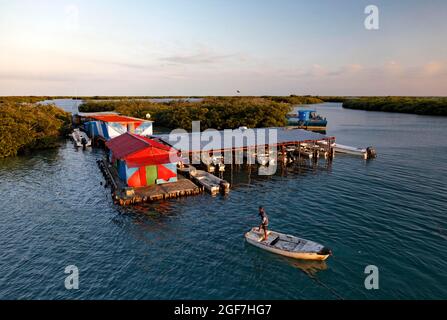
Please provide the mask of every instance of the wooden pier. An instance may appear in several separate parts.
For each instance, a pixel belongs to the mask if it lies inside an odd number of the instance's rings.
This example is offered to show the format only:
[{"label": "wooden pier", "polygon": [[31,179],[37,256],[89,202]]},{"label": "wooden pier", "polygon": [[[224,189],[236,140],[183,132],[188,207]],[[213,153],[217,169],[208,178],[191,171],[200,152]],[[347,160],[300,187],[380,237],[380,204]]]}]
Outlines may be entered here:
[{"label": "wooden pier", "polygon": [[[198,132],[169,135],[161,135],[155,136],[159,139],[181,151],[184,158],[188,160],[188,163],[196,163],[195,159],[200,159],[202,154],[207,153],[211,159],[218,158],[225,158],[228,154],[232,161],[242,156],[246,158],[248,164],[255,164],[256,162],[253,157],[264,160],[265,164],[270,163],[268,153],[259,157],[256,153],[258,149],[269,150],[275,149],[279,156],[286,156],[292,151],[296,151],[295,154],[298,158],[306,158],[316,160],[322,155],[328,160],[332,160],[334,153],[333,145],[335,142],[335,137],[327,136],[319,133],[298,129],[280,128],[262,128],[250,129],[251,135],[246,135],[247,129],[239,129],[233,131],[234,139],[227,141],[222,131],[217,131],[207,134],[206,139],[202,140]],[[271,131],[274,131],[276,137],[275,141],[266,141],[266,134]],[[221,147],[216,148],[208,145],[211,140]],[[195,145],[193,141],[199,141]],[[264,139],[257,138],[262,136]],[[326,144],[319,144],[323,142]]]},{"label": "wooden pier", "polygon": [[[309,164],[314,168],[318,166],[319,159],[324,159],[329,168],[336,150],[335,137],[330,137],[317,133],[298,129],[278,128],[267,128],[263,129],[253,129],[256,139],[236,139],[230,143],[222,136],[222,131],[214,133],[214,141],[221,139],[220,147],[214,149],[207,146],[207,140],[200,139],[198,144],[192,143],[193,139],[200,138],[199,133],[182,133],[175,136],[165,135],[151,136],[151,139],[157,139],[168,145],[173,146],[181,153],[183,161],[178,162],[178,181],[136,188],[128,187],[118,176],[116,169],[105,160],[97,161],[106,180],[106,184],[111,186],[113,197],[116,203],[123,205],[169,199],[198,194],[205,191],[213,195],[220,193],[227,194],[230,190],[230,183],[207,171],[212,171],[222,177],[225,170],[225,165],[231,165],[231,183],[233,183],[232,175],[234,166],[238,169],[242,163],[251,169],[252,166],[271,167],[275,172],[278,165],[283,169],[287,167],[300,168]],[[262,133],[265,129],[277,131],[272,141],[258,140],[258,132],[262,138]],[[206,171],[197,169],[191,163],[196,164],[197,157]],[[235,132],[243,137],[247,130],[241,128]],[[175,145],[180,136],[181,145]],[[205,155],[206,164],[200,155]],[[230,161],[226,162],[228,154]],[[210,170],[211,166],[215,170]]]},{"label": "wooden pier", "polygon": [[[205,191],[212,195],[225,194],[230,191],[230,183],[222,179],[226,164],[230,166],[231,181],[233,185],[233,170],[238,170],[241,165],[246,165],[250,173],[252,166],[258,166],[263,168],[270,167],[276,172],[276,168],[279,164],[283,173],[286,168],[297,169],[299,173],[302,167],[310,166],[314,168],[318,167],[319,160],[324,158],[327,166],[329,168],[339,145],[335,144],[335,137],[330,137],[317,133],[298,129],[282,128],[265,128],[253,129],[254,139],[245,133],[247,129],[241,128],[234,131],[233,141],[228,142],[226,138],[222,135],[223,131],[213,133],[211,140],[221,142],[217,148],[207,144],[209,139],[202,140],[200,136],[203,133],[184,133],[173,135],[159,135],[149,137],[170,146],[174,146],[181,155],[182,161],[178,162],[177,174],[178,181],[135,188],[129,187],[119,178],[117,170],[105,159],[97,162],[106,180],[106,185],[111,187],[113,199],[117,203],[124,206],[138,203],[169,199],[199,194]],[[357,149],[366,155],[365,159],[375,157],[375,152],[371,147],[364,150]],[[265,130],[276,130],[271,141],[266,141]],[[190,164],[195,164],[197,159],[204,170],[199,170]],[[199,143],[191,143],[199,137]],[[344,151],[354,149],[346,146]],[[180,136],[180,144],[175,144]],[[258,132],[260,137],[264,137],[264,139],[258,139]],[[219,174],[220,178],[211,173]]]}]

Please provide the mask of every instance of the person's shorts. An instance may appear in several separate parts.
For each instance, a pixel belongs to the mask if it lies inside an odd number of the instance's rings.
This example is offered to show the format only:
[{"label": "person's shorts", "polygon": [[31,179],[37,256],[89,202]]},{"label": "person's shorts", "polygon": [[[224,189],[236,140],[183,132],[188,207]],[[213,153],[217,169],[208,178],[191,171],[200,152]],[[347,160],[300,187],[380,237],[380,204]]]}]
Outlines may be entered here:
[{"label": "person's shorts", "polygon": [[262,224],[261,226],[265,231],[267,229],[268,225],[269,224]]}]

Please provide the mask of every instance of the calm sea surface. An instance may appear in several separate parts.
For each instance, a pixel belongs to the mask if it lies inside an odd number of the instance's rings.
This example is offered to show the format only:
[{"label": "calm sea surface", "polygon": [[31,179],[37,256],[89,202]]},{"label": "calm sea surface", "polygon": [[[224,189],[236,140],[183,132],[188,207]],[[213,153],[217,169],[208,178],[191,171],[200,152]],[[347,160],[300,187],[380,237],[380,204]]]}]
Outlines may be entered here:
[{"label": "calm sea surface", "polygon": [[[0,161],[0,192],[2,204],[0,208],[0,299],[170,299],[174,298],[211,299],[447,299],[447,118],[357,111],[342,109],[340,104],[315,105],[315,109],[329,120],[328,134],[336,136],[339,143],[356,146],[375,146],[379,157],[368,162],[356,157],[338,155],[329,168],[321,161],[320,168],[302,169],[300,173],[290,171],[267,178],[259,178],[242,171],[227,177],[235,184],[228,197],[204,195],[174,200],[128,209],[122,209],[112,204],[109,190],[99,185],[103,179],[95,163],[103,154],[102,150],[76,150],[70,141],[64,142],[59,149],[39,152],[31,157],[19,157]],[[265,205],[272,229],[314,240],[333,248],[334,254],[326,263],[303,263],[273,255],[246,244],[243,234],[258,222],[257,209],[258,205]],[[80,290],[68,292],[64,287],[64,268],[74,264],[80,269]],[[365,266],[375,264],[380,270],[380,290],[369,291],[364,288]],[[66,110],[73,111],[72,106],[65,102]]]}]

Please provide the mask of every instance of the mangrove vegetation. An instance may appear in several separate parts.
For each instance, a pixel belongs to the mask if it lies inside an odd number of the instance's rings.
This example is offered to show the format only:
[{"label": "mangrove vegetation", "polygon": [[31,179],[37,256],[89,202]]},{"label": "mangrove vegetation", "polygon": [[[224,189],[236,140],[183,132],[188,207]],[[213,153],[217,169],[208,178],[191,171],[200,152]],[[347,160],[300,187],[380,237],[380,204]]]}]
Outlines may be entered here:
[{"label": "mangrove vegetation", "polygon": [[152,119],[157,122],[157,126],[169,128],[182,128],[186,130],[191,130],[191,121],[201,121],[201,128],[204,130],[210,128],[218,129],[233,128],[237,128],[241,126],[246,126],[250,128],[284,126],[286,123],[286,114],[291,111],[291,104],[281,100],[277,101],[271,98],[261,97],[208,97],[196,102],[190,102],[182,100],[176,100],[164,103],[159,103],[143,100],[96,101],[88,101],[79,107],[81,112],[115,111],[121,114],[141,118],[145,118],[147,114],[150,114]]},{"label": "mangrove vegetation", "polygon": [[343,102],[343,106],[344,108],[360,110],[373,111],[393,112],[400,113],[408,113],[422,115],[447,116],[447,97],[360,97],[362,98],[348,99]]},{"label": "mangrove vegetation", "polygon": [[7,99],[7,102],[0,103],[0,158],[8,157],[31,152],[32,150],[51,148],[57,146],[60,136],[69,133],[71,122],[70,114],[60,109],[53,105],[45,105],[26,103],[32,100],[14,98],[16,99]]}]

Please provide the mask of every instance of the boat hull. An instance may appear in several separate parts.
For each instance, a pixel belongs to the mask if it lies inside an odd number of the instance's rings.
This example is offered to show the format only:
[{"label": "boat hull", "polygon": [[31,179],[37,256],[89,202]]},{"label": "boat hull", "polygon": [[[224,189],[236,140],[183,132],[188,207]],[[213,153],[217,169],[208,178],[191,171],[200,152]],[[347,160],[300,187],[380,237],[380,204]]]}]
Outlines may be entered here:
[{"label": "boat hull", "polygon": [[326,132],[326,127],[320,126],[304,126],[294,125],[289,123],[288,127],[290,128],[297,129],[301,129],[311,131],[322,132]]},{"label": "boat hull", "polygon": [[[74,140],[73,142],[75,146],[76,147],[80,148],[84,147],[84,146],[81,142]],[[90,141],[86,143],[85,146],[85,147],[91,147],[91,141]]]},{"label": "boat hull", "polygon": [[301,121],[297,119],[289,119],[288,124],[288,126],[291,126],[298,129],[301,129],[313,131],[325,131],[327,126],[327,122],[326,120],[316,121]]},{"label": "boat hull", "polygon": [[[253,229],[246,233],[245,236],[247,242],[252,245],[272,253],[295,259],[304,260],[323,261],[327,259],[331,254],[322,254],[317,251],[310,252],[300,251],[285,250],[269,245],[264,241],[260,241],[263,235]],[[319,249],[323,249],[324,247],[316,243],[295,237],[290,236],[281,234],[276,232],[269,232],[269,237],[283,236],[310,243],[315,246]]]},{"label": "boat hull", "polygon": [[289,114],[286,116],[288,120],[288,125],[301,129],[312,131],[325,131],[328,123],[327,119],[322,117],[317,114],[315,110],[298,110],[297,114]]}]

